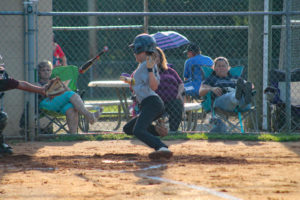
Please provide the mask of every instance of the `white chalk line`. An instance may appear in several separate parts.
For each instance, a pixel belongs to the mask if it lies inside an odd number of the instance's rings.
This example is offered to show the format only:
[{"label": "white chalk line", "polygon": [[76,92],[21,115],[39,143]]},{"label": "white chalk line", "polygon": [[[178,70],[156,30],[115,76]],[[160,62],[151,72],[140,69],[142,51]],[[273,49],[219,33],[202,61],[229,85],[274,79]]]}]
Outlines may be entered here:
[{"label": "white chalk line", "polygon": [[[146,171],[148,170],[161,168],[167,166],[166,164],[159,164],[157,165],[153,165],[145,168],[128,170],[105,170],[92,168],[90,169],[85,169],[83,170],[95,171],[108,172],[124,173],[128,173],[140,171]],[[59,170],[59,168],[57,167],[51,168],[53,167],[44,167],[46,168],[40,167],[26,167],[28,168],[17,167],[10,165],[0,165],[0,169],[5,170],[17,170],[21,171],[32,170],[48,171],[52,171]],[[133,163],[137,161],[129,161],[131,160],[125,161],[118,161],[108,160],[104,160],[103,163]],[[67,168],[70,169],[79,169],[77,168]]]},{"label": "white chalk line", "polygon": [[25,168],[20,167],[8,166],[3,166],[5,167],[0,166],[1,168],[1,170],[11,170],[22,171],[33,170],[48,171],[54,171],[59,169],[57,168],[48,167],[50,168],[37,167],[33,167]]},{"label": "white chalk line", "polygon": [[145,171],[153,169],[156,169],[168,166],[165,164],[157,164],[159,165],[154,165],[144,168],[132,170],[122,170],[118,172],[125,173],[134,172],[141,171]]},{"label": "white chalk line", "polygon": [[[182,182],[172,180],[159,177],[144,175],[146,174],[143,174],[139,176],[146,178],[159,181],[183,186],[200,191],[203,191],[208,193],[225,199],[232,200],[240,200],[242,199],[227,194],[222,192],[220,192],[201,186],[199,186]],[[166,167],[167,167],[167,164],[157,164],[159,165],[154,165],[136,170],[112,170],[92,169],[84,169],[92,171],[94,170],[104,172],[110,171],[109,172],[125,173],[129,173],[139,171],[144,171]],[[51,171],[58,170],[58,168],[43,168],[40,167],[36,168],[24,168],[20,170],[34,170]],[[7,167],[3,169],[7,169],[14,170],[21,168],[13,167]],[[111,161],[105,160],[104,164],[105,163],[114,163],[114,161]],[[131,162],[133,161],[117,161],[120,163],[124,163]]]},{"label": "white chalk line", "polygon": [[157,180],[162,182],[171,183],[177,185],[185,186],[189,188],[195,189],[197,190],[206,192],[212,195],[213,195],[224,198],[224,199],[233,200],[242,200],[238,198],[227,194],[225,193],[216,191],[202,186],[200,186],[189,184],[182,182],[172,180],[159,177],[143,175],[140,176],[154,180]]}]

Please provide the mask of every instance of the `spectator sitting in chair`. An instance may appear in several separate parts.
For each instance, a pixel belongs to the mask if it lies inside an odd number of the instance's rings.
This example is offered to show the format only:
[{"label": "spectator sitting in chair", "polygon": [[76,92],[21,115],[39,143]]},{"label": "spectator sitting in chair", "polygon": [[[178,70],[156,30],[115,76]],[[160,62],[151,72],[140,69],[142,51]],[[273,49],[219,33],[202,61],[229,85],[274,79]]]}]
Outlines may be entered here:
[{"label": "spectator sitting in chair", "polygon": [[196,44],[192,43],[187,46],[187,49],[183,52],[188,54],[187,55],[188,59],[185,61],[184,68],[184,77],[186,92],[187,95],[192,96],[198,96],[199,88],[201,84],[202,79],[201,76],[201,70],[195,66],[205,66],[212,67],[213,65],[213,60],[209,57],[201,54],[200,47]]},{"label": "spectator sitting in chair", "polygon": [[229,72],[230,66],[228,60],[224,57],[219,57],[214,60],[213,72],[207,79],[203,81],[199,90],[199,96],[205,96],[208,92],[212,92],[214,98],[213,108],[219,108],[226,111],[232,112],[237,108],[246,110],[250,108],[250,106],[252,95],[252,90],[253,86],[252,83],[246,81],[241,78],[236,76],[232,76]]},{"label": "spectator sitting in chair", "polygon": [[157,52],[156,62],[159,70],[160,78],[160,83],[157,90],[155,92],[160,96],[163,101],[165,105],[165,110],[169,117],[169,127],[170,131],[177,131],[179,126],[181,122],[183,109],[183,96],[184,88],[183,83],[181,79],[175,70],[168,66],[166,58],[163,50],[156,46]]},{"label": "spectator sitting in chair", "polygon": [[[89,112],[85,107],[83,102],[81,98],[78,94],[73,91],[69,90],[60,95],[53,98],[48,98],[40,99],[39,107],[48,110],[52,111],[59,112],[66,115],[67,123],[71,134],[77,133],[78,123],[78,113],[79,113],[87,118],[90,124],[95,123],[98,118],[101,114],[102,108],[98,111],[94,113]],[[43,61],[38,64],[39,85],[44,85],[49,82],[52,71],[52,63],[49,61]]]}]

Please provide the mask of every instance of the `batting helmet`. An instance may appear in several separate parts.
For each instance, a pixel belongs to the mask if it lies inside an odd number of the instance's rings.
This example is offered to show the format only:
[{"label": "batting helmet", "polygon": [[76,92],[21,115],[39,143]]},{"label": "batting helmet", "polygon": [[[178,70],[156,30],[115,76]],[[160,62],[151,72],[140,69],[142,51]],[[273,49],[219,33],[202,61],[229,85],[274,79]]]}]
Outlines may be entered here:
[{"label": "batting helmet", "polygon": [[156,42],[154,38],[148,34],[144,33],[142,34],[140,34],[135,37],[134,41],[129,47],[133,48],[134,53],[137,54],[138,54],[142,52],[147,52],[152,53],[156,51]]}]

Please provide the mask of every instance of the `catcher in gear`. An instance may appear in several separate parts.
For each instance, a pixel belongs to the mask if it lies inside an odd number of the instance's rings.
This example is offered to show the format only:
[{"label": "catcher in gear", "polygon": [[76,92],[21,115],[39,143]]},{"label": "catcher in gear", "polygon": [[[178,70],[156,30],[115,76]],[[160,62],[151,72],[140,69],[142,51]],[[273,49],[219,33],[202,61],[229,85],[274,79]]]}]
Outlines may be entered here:
[{"label": "catcher in gear", "polygon": [[140,111],[139,115],[133,118],[123,127],[123,131],[127,134],[136,136],[140,140],[150,147],[156,150],[148,155],[150,159],[156,159],[165,158],[169,159],[173,154],[168,148],[168,146],[161,141],[157,136],[163,136],[161,130],[156,128],[152,123],[163,115],[164,111],[164,103],[155,91],[158,87],[160,78],[156,63],[155,62],[156,42],[153,37],[149,35],[144,33],[136,36],[133,43],[130,46],[133,50],[136,60],[139,64],[134,74],[133,79],[135,80],[135,84],[131,86],[136,97],[136,99],[140,107]]},{"label": "catcher in gear", "polygon": [[[45,88],[43,87],[36,86],[32,84],[25,81],[23,81],[17,80],[9,76],[7,72],[5,70],[5,64],[3,60],[3,58],[0,54],[0,90],[1,94],[0,96],[1,100],[4,94],[3,92],[8,90],[17,89],[30,92],[38,93],[42,95],[45,95]],[[5,145],[2,133],[7,123],[8,117],[8,116],[1,108],[0,115],[0,156],[3,155],[8,154],[12,154],[12,148],[6,144]]]},{"label": "catcher in gear", "polygon": [[67,84],[60,81],[58,77],[54,79],[50,80],[51,75],[53,67],[50,61],[45,60],[39,63],[37,67],[38,71],[39,79],[39,85],[44,86],[42,85],[47,85],[48,91],[45,93],[51,96],[56,95],[55,97],[46,98],[42,96],[39,97],[39,108],[57,112],[66,115],[67,123],[70,133],[73,134],[77,133],[78,123],[78,113],[84,116],[88,119],[89,123],[92,124],[96,122],[102,112],[102,108],[99,108],[99,110],[93,113],[89,112],[85,107],[83,101],[79,95],[73,91],[72,91],[66,86]]}]

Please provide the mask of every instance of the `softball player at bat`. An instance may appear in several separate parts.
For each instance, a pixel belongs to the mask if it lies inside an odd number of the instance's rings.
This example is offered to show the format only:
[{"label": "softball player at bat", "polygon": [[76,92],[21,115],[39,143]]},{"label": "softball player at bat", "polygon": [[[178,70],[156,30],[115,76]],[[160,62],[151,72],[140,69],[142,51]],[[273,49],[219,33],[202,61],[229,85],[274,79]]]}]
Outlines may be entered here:
[{"label": "softball player at bat", "polygon": [[135,71],[134,76],[135,83],[132,87],[135,94],[140,107],[140,114],[132,119],[123,127],[123,131],[127,134],[136,136],[140,140],[150,147],[156,150],[148,155],[150,159],[156,159],[165,158],[169,159],[173,154],[168,148],[168,146],[161,141],[157,136],[160,136],[160,134],[152,123],[152,122],[160,117],[164,112],[164,106],[163,102],[159,96],[154,92],[158,87],[160,78],[159,77],[159,73],[155,61],[156,43],[154,39],[150,35],[146,34],[141,34],[136,36],[133,43],[129,46],[133,49],[136,60],[139,64]]}]

